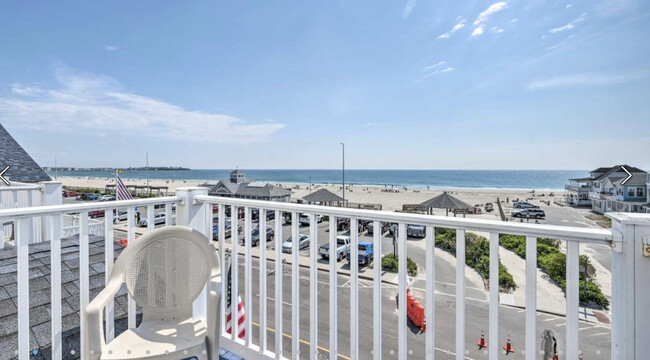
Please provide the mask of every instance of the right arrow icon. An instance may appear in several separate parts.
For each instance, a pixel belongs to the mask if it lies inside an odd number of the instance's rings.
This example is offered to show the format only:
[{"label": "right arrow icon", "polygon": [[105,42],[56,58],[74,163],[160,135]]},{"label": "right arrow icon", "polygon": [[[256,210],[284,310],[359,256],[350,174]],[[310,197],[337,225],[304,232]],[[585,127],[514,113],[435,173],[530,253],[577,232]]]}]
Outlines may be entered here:
[{"label": "right arrow icon", "polygon": [[621,185],[625,185],[625,184],[632,176],[632,174],[623,166],[621,166],[621,167],[626,174],[627,172],[627,178],[622,181],[621,184]]}]

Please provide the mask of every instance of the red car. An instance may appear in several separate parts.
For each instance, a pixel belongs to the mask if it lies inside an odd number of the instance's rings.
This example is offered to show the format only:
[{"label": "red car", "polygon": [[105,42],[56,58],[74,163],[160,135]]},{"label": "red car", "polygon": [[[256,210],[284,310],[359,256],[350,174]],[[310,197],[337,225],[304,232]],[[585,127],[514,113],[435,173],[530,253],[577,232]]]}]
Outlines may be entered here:
[{"label": "red car", "polygon": [[105,211],[103,210],[95,210],[97,211],[93,211],[89,212],[89,217],[91,218],[95,218],[104,217],[105,215]]},{"label": "red car", "polygon": [[63,191],[63,196],[66,197],[75,197],[81,194],[81,193],[73,191]]}]

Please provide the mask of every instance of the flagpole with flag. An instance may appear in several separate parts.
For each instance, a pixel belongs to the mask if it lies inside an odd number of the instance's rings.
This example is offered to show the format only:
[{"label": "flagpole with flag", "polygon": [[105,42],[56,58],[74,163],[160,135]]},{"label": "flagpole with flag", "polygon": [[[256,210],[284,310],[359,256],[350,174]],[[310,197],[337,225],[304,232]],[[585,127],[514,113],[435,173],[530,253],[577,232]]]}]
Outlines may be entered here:
[{"label": "flagpole with flag", "polygon": [[243,339],[245,338],[245,312],[244,305],[239,294],[234,295],[232,289],[232,276],[231,272],[232,268],[232,264],[231,264],[228,271],[227,284],[226,309],[226,333],[231,334],[234,320],[238,322],[238,338]]}]

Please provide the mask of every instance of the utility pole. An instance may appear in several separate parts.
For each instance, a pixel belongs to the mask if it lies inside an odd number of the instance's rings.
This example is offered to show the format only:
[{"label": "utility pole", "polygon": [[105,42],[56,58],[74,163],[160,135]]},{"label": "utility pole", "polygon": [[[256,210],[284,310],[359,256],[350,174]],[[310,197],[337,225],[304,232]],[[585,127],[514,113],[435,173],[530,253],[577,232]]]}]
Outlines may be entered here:
[{"label": "utility pole", "polygon": [[345,207],[346,203],[345,205],[345,145],[344,143],[340,143],[342,146],[342,186],[343,184],[342,192],[343,206]]},{"label": "utility pole", "polygon": [[312,187],[311,176],[309,176],[309,192],[311,195],[312,191]]},{"label": "utility pole", "polygon": [[55,179],[58,180],[58,172],[57,161],[57,157],[55,154],[54,158],[55,166]]}]

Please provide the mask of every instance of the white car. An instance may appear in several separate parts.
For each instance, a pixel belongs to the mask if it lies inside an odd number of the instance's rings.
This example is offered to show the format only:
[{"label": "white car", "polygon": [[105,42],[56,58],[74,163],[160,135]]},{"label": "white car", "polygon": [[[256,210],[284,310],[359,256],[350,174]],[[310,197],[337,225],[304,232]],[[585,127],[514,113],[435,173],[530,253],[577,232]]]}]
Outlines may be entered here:
[{"label": "white car", "polygon": [[[298,247],[300,251],[301,250],[305,248],[308,248],[310,243],[310,235],[300,234],[299,237],[299,243]],[[287,253],[292,253],[292,248],[293,244],[292,241],[292,237],[289,237],[286,241],[282,243],[282,252]]]},{"label": "white car", "polygon": [[[304,225],[308,225],[310,224],[309,219],[309,215],[307,214],[300,214],[299,217],[299,224]],[[321,215],[317,215],[316,214],[315,219],[317,223],[321,223],[323,220],[323,216]]]},{"label": "white car", "polygon": [[[165,213],[158,213],[154,215],[154,223],[155,225],[164,224],[165,222]],[[141,227],[147,227],[148,225],[147,217],[142,217],[144,218],[141,218],[137,225]]]},{"label": "white car", "polygon": [[108,201],[115,201],[116,199],[116,197],[112,195],[104,195],[99,198],[100,203],[101,202]]}]

